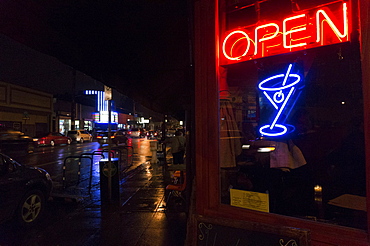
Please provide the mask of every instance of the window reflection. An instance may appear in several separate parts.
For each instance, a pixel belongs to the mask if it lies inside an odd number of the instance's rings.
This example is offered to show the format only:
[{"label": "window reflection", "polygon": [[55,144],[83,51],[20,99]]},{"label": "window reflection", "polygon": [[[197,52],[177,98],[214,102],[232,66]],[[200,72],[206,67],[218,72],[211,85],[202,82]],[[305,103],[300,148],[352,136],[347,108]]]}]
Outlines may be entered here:
[{"label": "window reflection", "polygon": [[[221,184],[221,203],[233,204],[230,189],[268,194],[268,212],[357,228],[366,229],[366,190],[364,136],[363,129],[361,73],[357,66],[359,59],[355,56],[339,59],[333,54],[334,49],[330,48],[320,52],[313,52],[300,60],[295,60],[300,67],[305,87],[301,92],[300,99],[296,100],[289,111],[283,111],[279,121],[283,125],[291,125],[293,130],[287,135],[275,137],[261,135],[259,128],[271,120],[271,112],[276,109],[257,87],[258,83],[291,64],[291,60],[282,61],[272,58],[263,64],[249,63],[227,66],[226,90],[220,92],[220,162]],[[245,193],[239,202],[247,209],[253,209],[246,198],[253,195]]]}]

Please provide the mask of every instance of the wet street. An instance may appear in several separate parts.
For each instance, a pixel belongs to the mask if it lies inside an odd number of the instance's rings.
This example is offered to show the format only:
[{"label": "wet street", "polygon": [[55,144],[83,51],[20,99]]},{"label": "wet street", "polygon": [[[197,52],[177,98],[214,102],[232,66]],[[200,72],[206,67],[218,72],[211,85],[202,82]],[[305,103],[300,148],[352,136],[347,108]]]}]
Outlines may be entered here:
[{"label": "wet street", "polygon": [[[34,153],[24,156],[10,156],[19,162],[24,163],[28,165],[40,167],[49,172],[54,180],[59,180],[59,178],[63,173],[62,168],[66,158],[80,156],[85,154],[88,156],[94,153],[94,162],[98,162],[101,158],[100,154],[104,154],[105,158],[107,158],[108,149],[108,145],[100,146],[98,142],[94,141],[93,142],[73,143],[70,145],[62,145],[53,147],[49,146],[41,147],[35,149]],[[129,139],[128,145],[133,147],[132,148],[128,148],[130,153],[128,153],[130,158],[128,165],[134,161],[139,163],[143,163],[151,158],[150,145],[150,140],[143,138],[135,138],[133,139]],[[127,149],[122,145],[117,146],[112,144],[112,149],[121,149],[121,154],[126,155],[122,149]]]},{"label": "wet street", "polygon": [[118,203],[102,205],[101,197],[99,161],[103,158],[107,158],[108,153],[107,146],[102,147],[96,142],[88,142],[81,144],[74,143],[68,146],[45,147],[37,149],[34,153],[23,158],[15,159],[20,162],[43,168],[51,174],[54,185],[52,197],[47,204],[46,213],[40,224],[31,228],[20,228],[11,221],[0,225],[0,245],[139,245],[183,245],[186,225],[185,213],[177,211],[173,213],[166,212],[164,200],[165,189],[162,167],[158,164],[151,165],[149,160],[151,159],[150,140],[141,138],[130,140],[130,149],[120,146],[112,148],[112,158],[121,157],[118,166],[120,176],[119,181],[120,191]]}]

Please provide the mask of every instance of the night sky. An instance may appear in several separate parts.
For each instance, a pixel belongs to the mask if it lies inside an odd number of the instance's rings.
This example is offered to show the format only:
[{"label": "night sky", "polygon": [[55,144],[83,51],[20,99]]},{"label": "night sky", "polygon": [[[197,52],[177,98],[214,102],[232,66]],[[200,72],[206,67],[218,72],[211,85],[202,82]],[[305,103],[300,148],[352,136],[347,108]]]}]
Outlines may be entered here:
[{"label": "night sky", "polygon": [[[45,80],[52,80],[65,89],[69,90],[72,70],[78,70],[78,80],[85,81],[99,81],[118,90],[151,108],[165,113],[176,111],[189,103],[189,81],[190,77],[189,24],[188,6],[186,0],[160,0],[154,1],[140,0],[138,1],[48,1],[47,3],[35,1],[2,1],[0,11],[0,32],[14,40],[51,57],[46,59],[40,58],[35,69],[31,63],[35,62],[24,50],[19,53],[13,52],[8,43],[2,44],[0,61],[8,60],[7,64],[1,61],[0,76],[3,80],[15,79],[19,83],[25,83],[22,78],[27,77],[35,88],[45,84]],[[59,63],[67,65],[62,68],[55,64]],[[33,69],[32,76],[27,72]],[[20,68],[25,74],[19,74]]]}]

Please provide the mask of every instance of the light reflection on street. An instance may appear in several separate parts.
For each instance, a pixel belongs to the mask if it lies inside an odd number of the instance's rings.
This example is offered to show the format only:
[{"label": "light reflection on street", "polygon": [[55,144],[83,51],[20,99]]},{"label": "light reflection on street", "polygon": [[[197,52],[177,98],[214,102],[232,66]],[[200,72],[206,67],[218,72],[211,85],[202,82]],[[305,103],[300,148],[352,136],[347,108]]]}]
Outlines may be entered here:
[{"label": "light reflection on street", "polygon": [[151,141],[140,138],[141,139],[133,139],[132,141],[133,147],[136,143],[137,146],[136,149],[134,147],[134,153],[137,154],[136,159],[133,159],[136,161],[140,163],[145,163],[147,160],[147,156],[151,156],[150,146],[150,142]]},{"label": "light reflection on street", "polygon": [[[98,142],[75,143],[70,144],[72,145],[50,146],[41,147],[35,149],[34,153],[26,156],[10,156],[20,162],[28,165],[40,167],[49,172],[57,189],[63,186],[63,181],[77,187],[87,187],[91,179],[93,184],[98,184],[100,175],[99,172],[99,161],[103,158],[100,154],[104,154],[104,158],[108,158],[108,145],[100,146]],[[154,140],[148,140],[145,138],[129,138],[128,145],[133,147],[124,148],[124,145],[112,145],[110,149],[119,149],[113,157],[120,157],[120,171],[124,170],[128,168],[134,168],[137,166],[147,162],[151,158],[152,154],[150,148],[150,142]],[[72,158],[75,157],[80,157],[85,156],[82,158]],[[92,164],[91,163],[91,158],[93,159]]]}]

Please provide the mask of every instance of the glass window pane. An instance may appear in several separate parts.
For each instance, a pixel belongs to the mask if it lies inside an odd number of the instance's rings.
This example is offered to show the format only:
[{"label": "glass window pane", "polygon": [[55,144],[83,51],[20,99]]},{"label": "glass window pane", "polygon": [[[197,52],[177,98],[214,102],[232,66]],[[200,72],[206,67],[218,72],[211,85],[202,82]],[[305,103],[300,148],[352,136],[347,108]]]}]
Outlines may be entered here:
[{"label": "glass window pane", "polygon": [[[227,89],[220,91],[220,151],[221,203],[262,211],[352,227],[366,229],[366,206],[365,202],[366,188],[363,122],[363,108],[360,63],[354,47],[347,46],[343,48],[332,46],[320,50],[308,52],[305,56],[293,58],[289,56],[267,59],[263,62],[248,62],[230,65],[226,69],[226,78],[222,87]],[[229,191],[244,191],[234,196]],[[338,57],[338,49],[343,53]],[[268,202],[267,209],[262,207]]]}]

